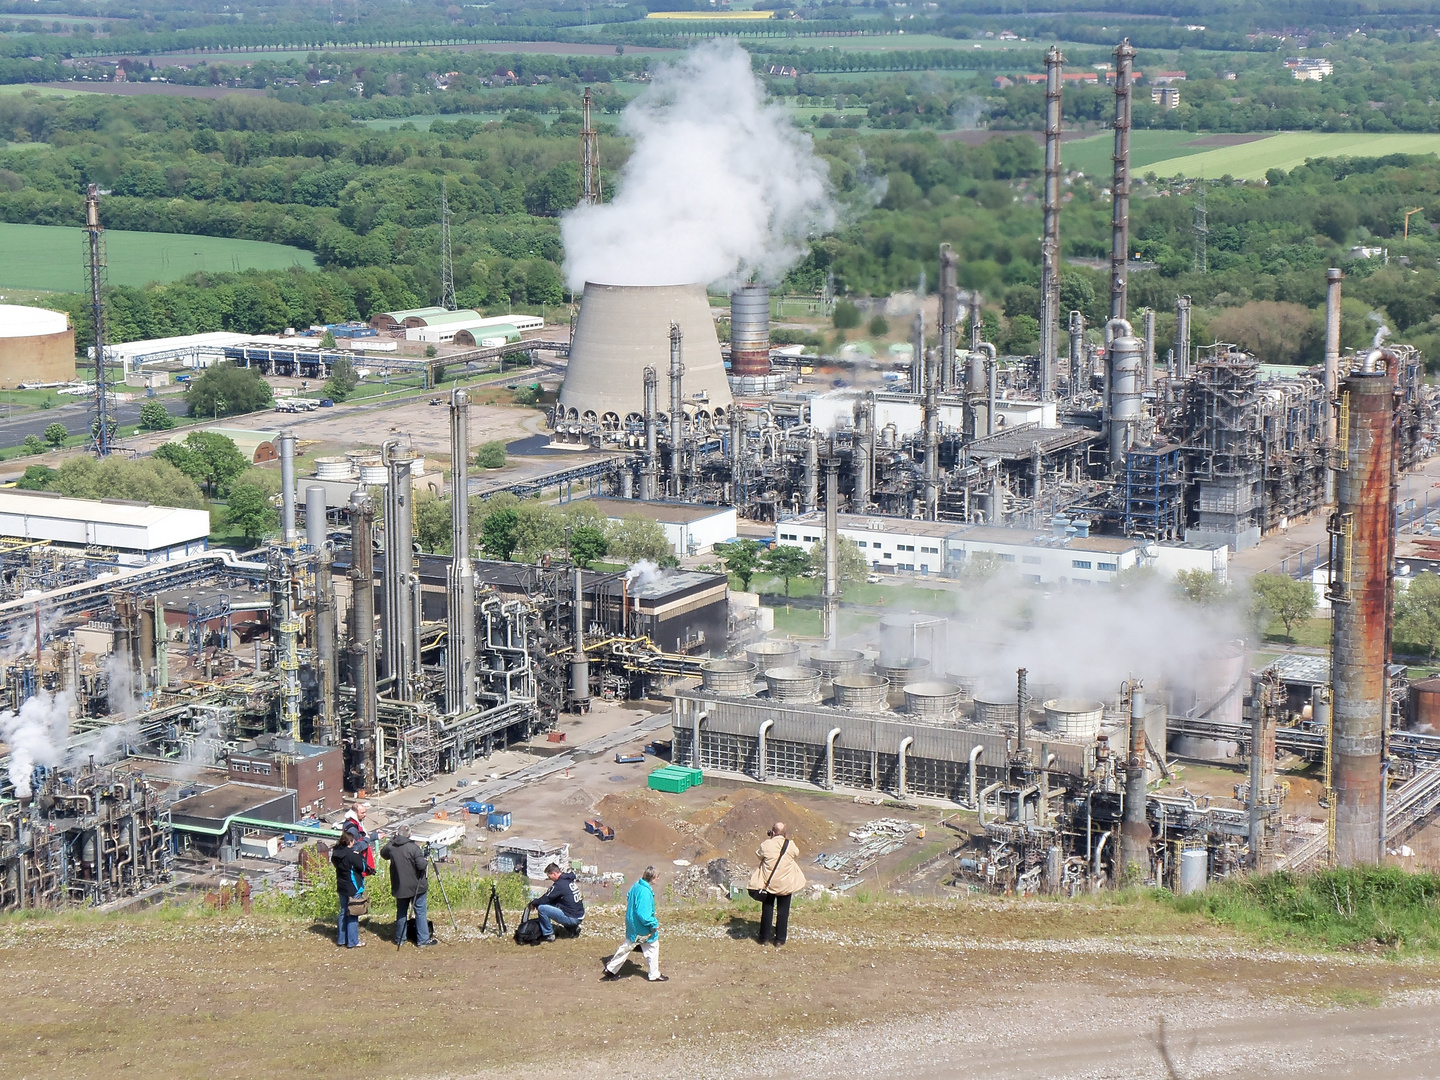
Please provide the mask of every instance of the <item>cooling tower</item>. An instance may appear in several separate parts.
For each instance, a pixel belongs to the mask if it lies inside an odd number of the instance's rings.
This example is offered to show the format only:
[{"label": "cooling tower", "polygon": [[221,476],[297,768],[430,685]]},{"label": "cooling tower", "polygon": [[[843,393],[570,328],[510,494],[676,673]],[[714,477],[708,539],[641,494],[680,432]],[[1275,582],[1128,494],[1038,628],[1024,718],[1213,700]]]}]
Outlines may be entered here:
[{"label": "cooling tower", "polygon": [[654,286],[621,286],[586,283],[571,346],[567,373],[559,395],[556,420],[583,422],[598,422],[615,429],[625,420],[644,422],[644,369],[652,366],[664,381],[670,367],[669,339],[671,322],[679,324],[683,335],[683,395],[686,402],[695,402],[697,417],[716,417],[728,413],[733,401],[706,292],[702,285]]}]

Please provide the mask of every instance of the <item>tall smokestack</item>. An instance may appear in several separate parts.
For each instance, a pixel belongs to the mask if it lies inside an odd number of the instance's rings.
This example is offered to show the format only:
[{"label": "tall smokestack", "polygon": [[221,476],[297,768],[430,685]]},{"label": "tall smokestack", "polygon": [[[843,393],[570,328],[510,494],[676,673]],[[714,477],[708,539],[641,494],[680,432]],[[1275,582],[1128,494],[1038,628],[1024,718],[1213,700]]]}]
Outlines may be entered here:
[{"label": "tall smokestack", "polygon": [[855,406],[852,451],[852,474],[853,484],[852,513],[865,513],[869,508],[869,403],[861,402]]},{"label": "tall smokestack", "polygon": [[1333,691],[1331,744],[1333,757],[1334,859],[1341,866],[1378,864],[1382,858],[1383,746],[1389,698],[1386,673],[1391,637],[1396,465],[1394,440],[1395,392],[1387,366],[1397,362],[1390,353],[1376,348],[1340,386],[1340,410],[1346,421],[1338,446],[1337,509],[1331,520],[1332,676]]},{"label": "tall smokestack", "polygon": [[332,552],[322,538],[321,544],[313,545],[319,551],[316,573],[316,591],[314,612],[316,672],[318,685],[318,706],[315,721],[315,742],[321,745],[335,745],[337,741],[336,693],[338,681],[338,632],[332,572]]},{"label": "tall smokestack", "polygon": [[768,285],[753,283],[731,292],[731,375],[736,376],[764,376],[770,374],[770,291]]},{"label": "tall smokestack", "polygon": [[296,496],[295,473],[295,436],[293,430],[281,431],[279,439],[280,449],[282,489],[282,537],[285,544],[294,544],[298,538],[296,523]]},{"label": "tall smokestack", "polygon": [[819,483],[818,435],[812,432],[806,444],[806,453],[804,473],[805,493],[805,513],[814,513],[818,507]]},{"label": "tall smokestack", "polygon": [[1249,785],[1249,821],[1250,869],[1263,873],[1273,869],[1273,852],[1267,836],[1272,794],[1275,785],[1276,757],[1276,692],[1279,684],[1271,681],[1274,673],[1251,675],[1251,743]]},{"label": "tall smokestack", "polygon": [[464,389],[454,389],[450,406],[452,468],[452,559],[447,575],[447,641],[445,679],[446,714],[457,715],[474,710],[477,701],[474,674],[476,659],[475,598],[475,576],[471,553],[468,507],[469,404],[468,395]]},{"label": "tall smokestack", "polygon": [[327,496],[326,487],[319,485],[311,485],[306,488],[305,498],[306,528],[306,544],[313,550],[318,550],[325,546],[328,532],[327,509]]},{"label": "tall smokestack", "polygon": [[1060,240],[1059,236],[1061,109],[1063,55],[1053,45],[1046,54],[1044,226],[1041,251],[1040,388],[1042,400],[1052,400],[1055,394],[1055,374],[1059,336],[1059,280]]},{"label": "tall smokestack", "polygon": [[685,369],[682,358],[682,334],[679,324],[671,322],[669,335],[670,347],[670,367],[669,371],[671,408],[670,426],[671,460],[670,494],[678,500],[683,494],[683,479],[682,475],[684,418],[682,381]]},{"label": "tall smokestack", "polygon": [[1069,387],[1071,401],[1077,400],[1083,389],[1089,389],[1083,384],[1088,383],[1088,373],[1085,367],[1084,354],[1084,345],[1085,321],[1082,312],[1072,310],[1069,314],[1068,332],[1069,336]]},{"label": "tall smokestack", "polygon": [[838,569],[839,547],[838,524],[838,475],[840,462],[833,439],[829,442],[826,462],[825,555],[825,584],[824,603],[825,635],[830,649],[838,648],[838,613],[839,591]]},{"label": "tall smokestack", "polygon": [[645,367],[644,372],[644,402],[645,454],[642,472],[641,499],[648,501],[656,498],[658,482],[657,422],[658,406],[658,376],[654,367]]},{"label": "tall smokestack", "polygon": [[[1326,446],[1332,450],[1336,446],[1337,434],[1337,424],[1333,401],[1337,393],[1341,344],[1341,309],[1343,272],[1337,268],[1329,268],[1326,273],[1326,330],[1323,374],[1325,394],[1322,406],[1326,420]],[[1327,469],[1325,500],[1328,505],[1334,503],[1335,474],[1333,469]]]},{"label": "tall smokestack", "polygon": [[373,544],[374,510],[368,495],[361,490],[351,496],[351,620],[349,653],[351,682],[356,695],[355,714],[350,740],[351,754],[347,774],[351,790],[369,790],[374,787],[376,774],[375,739],[378,706],[376,686],[374,618],[375,614]]},{"label": "tall smokestack", "polygon": [[958,387],[958,374],[955,369],[956,338],[959,315],[959,299],[957,283],[957,257],[949,244],[942,244],[940,248],[939,309],[940,322],[939,331],[940,345],[939,388],[941,392],[950,392]]},{"label": "tall smokestack", "polygon": [[1176,301],[1176,327],[1175,348],[1177,364],[1176,369],[1176,376],[1179,381],[1189,379],[1191,354],[1191,296],[1181,294]]},{"label": "tall smokestack", "polygon": [[[926,367],[925,392],[923,408],[923,421],[925,444],[924,478],[925,520],[938,520],[938,424],[937,379],[935,350],[929,350],[926,355]],[[966,409],[966,417],[973,416],[973,410]],[[979,354],[971,352],[972,357]]]},{"label": "tall smokestack", "polygon": [[1141,682],[1135,680],[1131,685],[1131,699],[1129,737],[1129,754],[1127,759],[1121,842],[1121,865],[1131,873],[1148,876],[1147,869],[1152,834],[1147,820],[1146,809],[1147,797],[1145,744],[1146,696]]},{"label": "tall smokestack", "polygon": [[1112,198],[1111,307],[1111,319],[1127,319],[1128,252],[1128,214],[1130,190],[1130,151],[1132,72],[1135,51],[1126,37],[1115,51],[1115,105]]},{"label": "tall smokestack", "polygon": [[923,308],[916,311],[912,326],[912,358],[910,376],[910,390],[912,394],[921,395],[924,391],[924,317]]}]

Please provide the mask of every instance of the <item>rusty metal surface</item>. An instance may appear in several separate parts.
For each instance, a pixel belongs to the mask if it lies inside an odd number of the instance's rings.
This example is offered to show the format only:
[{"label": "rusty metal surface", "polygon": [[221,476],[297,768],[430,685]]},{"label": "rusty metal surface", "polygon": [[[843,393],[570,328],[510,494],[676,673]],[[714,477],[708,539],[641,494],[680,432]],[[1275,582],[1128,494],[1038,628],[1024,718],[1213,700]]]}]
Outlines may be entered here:
[{"label": "rusty metal surface", "polygon": [[1348,422],[1342,436],[1348,467],[1337,473],[1338,552],[1342,557],[1338,573],[1332,648],[1336,860],[1340,865],[1377,864],[1381,857],[1382,772],[1381,761],[1388,697],[1386,676],[1392,616],[1390,582],[1394,550],[1393,510],[1395,494],[1394,416],[1395,398],[1391,380],[1384,372],[1373,374],[1355,373],[1341,385],[1342,398],[1348,398]]}]

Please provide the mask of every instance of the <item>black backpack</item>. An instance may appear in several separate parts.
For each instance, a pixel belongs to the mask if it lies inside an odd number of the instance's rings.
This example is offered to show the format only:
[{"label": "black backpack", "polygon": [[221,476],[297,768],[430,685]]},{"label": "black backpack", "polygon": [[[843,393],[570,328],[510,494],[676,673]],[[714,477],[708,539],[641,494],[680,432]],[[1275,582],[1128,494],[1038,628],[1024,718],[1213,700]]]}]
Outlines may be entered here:
[{"label": "black backpack", "polygon": [[540,943],[543,936],[540,926],[538,916],[533,913],[533,909],[527,909],[514,933],[514,939],[517,944],[524,945],[536,945]]}]

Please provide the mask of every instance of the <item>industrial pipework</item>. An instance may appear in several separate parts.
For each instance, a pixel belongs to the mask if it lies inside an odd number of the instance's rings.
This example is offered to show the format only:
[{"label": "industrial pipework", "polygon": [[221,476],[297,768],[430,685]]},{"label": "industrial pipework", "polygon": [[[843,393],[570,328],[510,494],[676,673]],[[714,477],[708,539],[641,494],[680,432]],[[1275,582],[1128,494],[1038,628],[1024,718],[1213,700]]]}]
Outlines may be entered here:
[{"label": "industrial pipework", "polygon": [[468,507],[469,401],[467,391],[457,388],[452,392],[450,411],[452,466],[452,559],[447,572],[447,637],[445,679],[445,700],[447,715],[457,715],[474,710],[477,700],[474,674],[475,654],[475,574],[471,554]]},{"label": "industrial pipework", "polygon": [[1336,482],[1337,508],[1330,521],[1330,596],[1334,612],[1331,665],[1333,690],[1331,746],[1335,821],[1332,858],[1340,866],[1380,863],[1383,852],[1383,755],[1389,698],[1387,680],[1392,618],[1391,567],[1394,559],[1396,478],[1394,353],[1377,348],[1365,356],[1362,366],[1340,384]]},{"label": "industrial pipework", "polygon": [[1041,302],[1039,360],[1041,401],[1052,400],[1055,394],[1055,374],[1059,334],[1059,263],[1060,251],[1059,228],[1060,200],[1060,154],[1062,109],[1061,105],[1063,56],[1053,45],[1046,54],[1044,225],[1042,238],[1040,298]]},{"label": "industrial pipework", "polygon": [[1111,308],[1111,319],[1127,319],[1129,203],[1130,189],[1130,147],[1133,62],[1136,52],[1126,37],[1115,50],[1115,104],[1112,197]]}]

